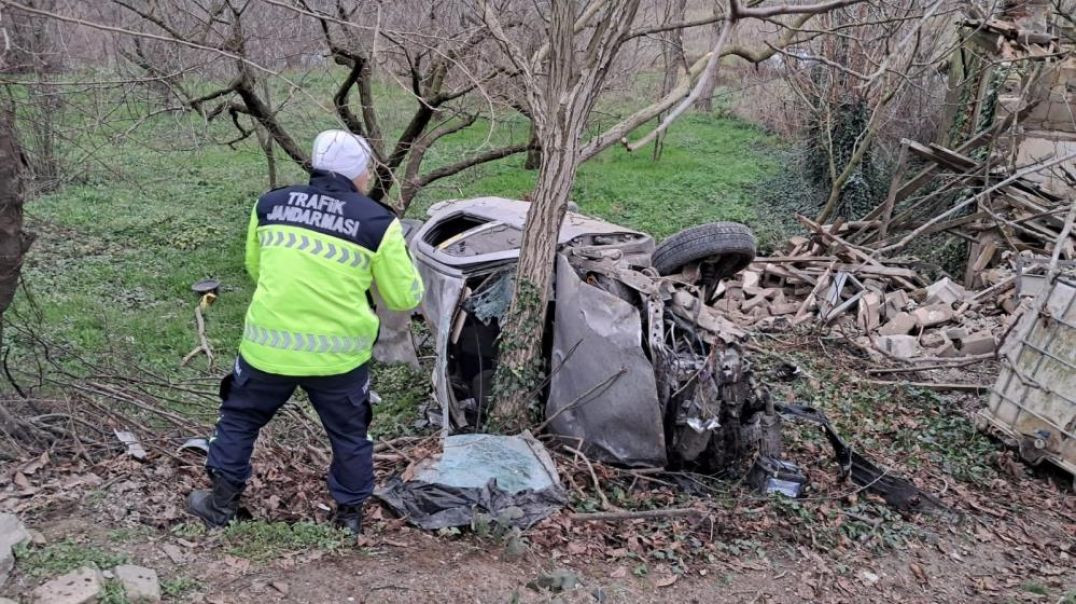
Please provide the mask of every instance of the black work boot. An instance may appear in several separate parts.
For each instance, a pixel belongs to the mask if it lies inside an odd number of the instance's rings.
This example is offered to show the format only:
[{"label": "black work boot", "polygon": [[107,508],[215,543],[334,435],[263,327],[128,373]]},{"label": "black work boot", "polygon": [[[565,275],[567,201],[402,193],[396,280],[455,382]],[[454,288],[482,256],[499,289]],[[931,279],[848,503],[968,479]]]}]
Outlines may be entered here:
[{"label": "black work boot", "polygon": [[188,498],[188,511],[202,519],[206,524],[212,527],[223,527],[235,518],[239,506],[238,502],[244,486],[233,484],[221,476],[211,473],[212,490],[198,490],[191,492]]},{"label": "black work boot", "polygon": [[354,506],[338,505],[334,517],[334,524],[338,527],[348,530],[354,536],[359,536],[362,532],[362,516],[363,514],[361,505]]}]

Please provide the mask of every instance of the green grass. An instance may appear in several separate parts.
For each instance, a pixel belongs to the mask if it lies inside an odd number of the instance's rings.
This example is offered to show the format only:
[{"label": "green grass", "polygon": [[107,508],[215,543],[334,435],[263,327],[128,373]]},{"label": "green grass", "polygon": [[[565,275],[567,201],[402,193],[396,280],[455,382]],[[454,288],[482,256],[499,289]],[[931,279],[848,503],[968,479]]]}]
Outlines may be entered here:
[{"label": "green grass", "polygon": [[376,365],[373,370],[372,380],[375,389],[382,397],[382,402],[374,407],[376,420],[370,427],[370,437],[378,440],[394,438],[413,432],[413,425],[419,418],[420,405],[431,396],[432,385],[426,372],[415,369],[407,365]]},{"label": "green grass", "polygon": [[124,588],[121,582],[114,580],[105,580],[103,589],[98,601],[101,604],[131,604],[127,596]]},{"label": "green grass", "polygon": [[1046,587],[1040,583],[1032,581],[1027,581],[1021,585],[1022,589],[1027,592],[1034,594],[1041,595],[1047,595],[1048,591]]},{"label": "green grass", "polygon": [[169,599],[178,599],[194,591],[201,589],[203,585],[200,581],[186,576],[181,576],[160,581],[161,592],[163,597]]},{"label": "green grass", "polygon": [[287,553],[314,549],[332,552],[340,549],[355,541],[346,530],[338,529],[330,525],[307,522],[300,522],[292,524],[281,522],[269,522],[257,520],[230,524],[222,533],[222,540],[231,555],[255,561],[265,561]]},{"label": "green grass", "polygon": [[[175,379],[203,376],[206,369],[204,356],[180,370],[179,361],[196,345],[191,284],[208,276],[222,281],[222,294],[207,314],[207,334],[219,360],[211,373],[223,373],[237,350],[243,316],[253,288],[242,267],[244,236],[251,206],[267,185],[265,157],[251,140],[232,148],[218,144],[235,136],[227,119],[207,124],[186,115],[158,115],[124,137],[117,137],[138,117],[121,112],[93,129],[72,112],[65,115],[67,129],[81,143],[64,154],[77,178],[58,191],[34,199],[26,207],[29,228],[39,235],[24,265],[25,286],[6,318],[34,325],[53,345],[112,368],[118,373],[139,373],[138,366]],[[584,212],[664,237],[687,226],[714,220],[741,220],[761,227],[756,206],[757,184],[778,170],[772,152],[776,142],[754,127],[732,118],[689,114],[670,128],[661,161],[653,162],[649,148],[631,154],[617,146],[581,166],[573,196]],[[420,218],[431,203],[444,199],[484,195],[523,197],[533,188],[536,172],[522,169],[522,155],[471,169],[432,185],[419,194],[409,214]],[[519,118],[489,120],[487,115],[472,127],[444,139],[427,154],[426,170],[458,159],[462,154],[528,137],[528,125]],[[318,130],[335,125],[329,117],[295,100],[281,109],[281,119],[304,145]],[[425,376],[393,373],[380,370],[375,377],[400,387],[396,392],[375,384],[382,394],[403,406],[425,395]],[[12,348],[10,364],[36,376],[29,343],[16,328],[5,333]],[[381,434],[400,433],[414,418],[397,405],[378,409],[378,418],[387,422]],[[387,132],[398,132],[409,117],[409,99],[401,96],[401,103],[381,116]],[[604,109],[595,127],[606,126],[633,109],[628,102],[619,101]],[[303,171],[279,153],[280,182],[303,180]],[[302,82],[316,97],[331,84],[325,74],[314,74]],[[200,401],[206,412],[212,412],[212,402]]]},{"label": "green grass", "polygon": [[128,556],[103,550],[93,546],[78,543],[70,539],[65,540],[39,547],[25,545],[16,547],[17,568],[31,577],[41,577],[61,575],[72,571],[83,566],[93,566],[101,570],[106,570],[118,565],[129,562]]}]

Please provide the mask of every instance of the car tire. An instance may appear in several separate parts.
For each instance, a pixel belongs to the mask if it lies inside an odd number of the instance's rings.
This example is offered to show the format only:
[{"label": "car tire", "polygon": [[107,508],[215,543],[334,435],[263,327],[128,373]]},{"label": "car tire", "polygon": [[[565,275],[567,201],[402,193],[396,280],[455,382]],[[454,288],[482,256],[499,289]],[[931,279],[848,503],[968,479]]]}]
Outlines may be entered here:
[{"label": "car tire", "polygon": [[716,273],[711,273],[715,279],[723,279],[733,275],[747,267],[756,255],[756,240],[750,229],[743,224],[732,222],[716,222],[689,228],[674,234],[658,245],[651,257],[653,267],[662,276],[676,274],[689,264],[699,262],[706,262],[716,267]]}]

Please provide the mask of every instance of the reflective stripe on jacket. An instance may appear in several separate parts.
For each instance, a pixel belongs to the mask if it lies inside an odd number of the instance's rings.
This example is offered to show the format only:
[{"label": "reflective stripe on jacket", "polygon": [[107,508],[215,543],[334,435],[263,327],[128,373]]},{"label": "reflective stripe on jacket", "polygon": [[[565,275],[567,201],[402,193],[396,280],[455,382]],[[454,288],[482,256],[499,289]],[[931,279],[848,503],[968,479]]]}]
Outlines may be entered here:
[{"label": "reflective stripe on jacket", "polygon": [[246,246],[246,267],[258,284],[246,315],[240,354],[250,365],[264,372],[293,376],[316,376],[342,374],[370,360],[379,325],[366,293],[374,283],[385,303],[392,310],[413,310],[424,295],[422,282],[408,254],[400,223],[390,210],[359,193],[349,179],[335,173],[314,171],[309,184],[272,190],[260,198],[251,215]]}]

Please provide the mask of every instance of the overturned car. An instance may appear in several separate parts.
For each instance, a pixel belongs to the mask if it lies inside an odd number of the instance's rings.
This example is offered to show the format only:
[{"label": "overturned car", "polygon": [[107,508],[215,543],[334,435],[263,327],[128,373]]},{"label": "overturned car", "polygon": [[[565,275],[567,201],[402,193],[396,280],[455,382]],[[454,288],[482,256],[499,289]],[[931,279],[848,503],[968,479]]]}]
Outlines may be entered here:
[{"label": "overturned car", "polygon": [[[779,419],[765,389],[757,383],[739,347],[746,334],[706,304],[723,278],[741,270],[754,258],[755,240],[745,225],[717,222],[687,229],[656,246],[650,235],[569,211],[560,230],[554,282],[545,341],[548,381],[543,396],[547,429],[595,459],[637,467],[695,467],[714,474],[740,475],[758,451],[777,460],[780,456]],[[441,425],[449,432],[477,431],[487,416],[500,324],[510,303],[528,203],[491,197],[437,204],[410,237],[412,254],[428,287],[422,310],[433,331],[437,357],[433,378]]]}]

